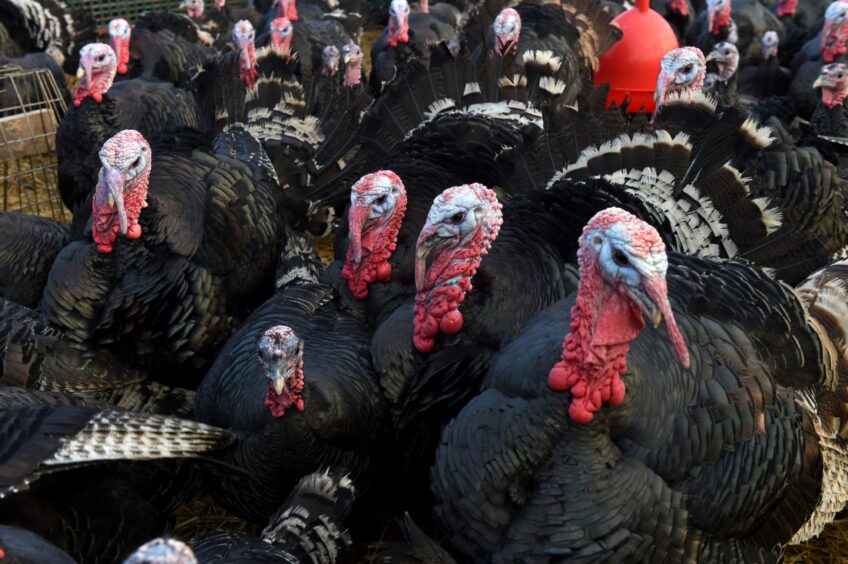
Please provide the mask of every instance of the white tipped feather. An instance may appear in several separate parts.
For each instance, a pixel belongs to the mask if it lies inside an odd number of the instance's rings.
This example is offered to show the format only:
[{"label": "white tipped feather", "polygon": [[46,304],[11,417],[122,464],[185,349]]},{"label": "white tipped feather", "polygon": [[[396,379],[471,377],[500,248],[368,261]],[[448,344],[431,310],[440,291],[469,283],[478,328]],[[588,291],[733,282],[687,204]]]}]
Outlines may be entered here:
[{"label": "white tipped feather", "polygon": [[527,84],[527,80],[526,76],[517,73],[510,76],[503,76],[498,79],[498,86],[502,88],[514,88],[525,87]]},{"label": "white tipped feather", "polygon": [[456,102],[450,98],[442,98],[435,101],[430,104],[424,114],[426,119],[430,120],[437,115],[448,110],[456,109]]},{"label": "white tipped feather", "polygon": [[540,79],[539,85],[541,89],[553,95],[558,95],[563,93],[567,87],[565,82],[554,77],[544,76]]},{"label": "white tipped feather", "polygon": [[761,126],[753,119],[749,117],[743,124],[739,130],[756,146],[760,148],[768,147],[774,141],[773,132],[769,126]]},{"label": "white tipped feather", "polygon": [[556,72],[562,67],[562,59],[554,55],[553,51],[549,50],[533,50],[524,52],[522,58],[525,65],[532,63],[548,67],[552,73]]},{"label": "white tipped feather", "polygon": [[782,225],[782,212],[778,209],[774,208],[770,208],[771,200],[768,198],[762,197],[764,198],[757,198],[751,201],[761,210],[762,216],[762,220],[765,225],[767,230],[767,234],[771,234],[778,230]]},{"label": "white tipped feather", "polygon": [[683,105],[697,106],[710,113],[715,113],[717,106],[717,101],[708,95],[699,91],[695,92],[689,91],[684,92],[678,92],[669,94],[663,103],[664,107]]},{"label": "white tipped feather", "polygon": [[473,94],[477,94],[481,93],[481,89],[479,83],[475,82],[469,82],[465,84],[463,96],[467,96]]}]

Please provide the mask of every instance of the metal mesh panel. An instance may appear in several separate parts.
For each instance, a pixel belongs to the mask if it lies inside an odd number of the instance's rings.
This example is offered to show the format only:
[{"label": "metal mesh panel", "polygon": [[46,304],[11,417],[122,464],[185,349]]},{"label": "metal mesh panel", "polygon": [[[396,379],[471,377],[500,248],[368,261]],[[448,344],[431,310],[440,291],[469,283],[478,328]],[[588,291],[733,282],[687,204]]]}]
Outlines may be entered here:
[{"label": "metal mesh panel", "polygon": [[55,143],[55,136],[59,121],[66,110],[66,105],[52,74],[46,70],[24,71],[16,67],[5,66],[0,68],[0,191],[0,209],[38,215],[65,222],[70,219],[58,193],[57,184],[58,170]]},{"label": "metal mesh panel", "polygon": [[98,28],[103,29],[107,27],[110,20],[119,17],[126,19],[132,24],[136,17],[144,12],[156,12],[166,10],[174,10],[181,4],[180,0],[66,0],[66,3],[71,10],[81,10],[92,16]]}]

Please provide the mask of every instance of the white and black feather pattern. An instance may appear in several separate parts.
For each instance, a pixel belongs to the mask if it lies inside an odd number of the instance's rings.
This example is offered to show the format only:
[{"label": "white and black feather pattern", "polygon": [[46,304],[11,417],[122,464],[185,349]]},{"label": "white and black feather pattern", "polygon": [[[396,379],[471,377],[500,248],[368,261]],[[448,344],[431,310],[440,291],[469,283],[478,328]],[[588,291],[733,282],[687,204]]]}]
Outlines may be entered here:
[{"label": "white and black feather pattern", "polygon": [[295,232],[287,225],[286,230],[286,243],[280,257],[277,270],[276,285],[277,289],[294,284],[317,284],[323,275],[324,267],[320,257],[315,250],[312,241],[306,237]]},{"label": "white and black feather pattern", "polygon": [[84,463],[107,460],[149,460],[165,458],[180,458],[197,456],[227,441],[230,435],[227,431],[208,425],[188,420],[158,415],[150,415],[115,410],[97,413],[76,435],[63,440],[60,449],[41,464],[49,466]]},{"label": "white and black feather pattern", "polygon": [[0,15],[7,18],[11,17],[11,21],[3,22],[8,27],[25,29],[32,44],[25,50],[44,51],[51,47],[66,55],[70,55],[74,48],[74,28],[73,21],[64,3],[56,0],[0,0]]}]

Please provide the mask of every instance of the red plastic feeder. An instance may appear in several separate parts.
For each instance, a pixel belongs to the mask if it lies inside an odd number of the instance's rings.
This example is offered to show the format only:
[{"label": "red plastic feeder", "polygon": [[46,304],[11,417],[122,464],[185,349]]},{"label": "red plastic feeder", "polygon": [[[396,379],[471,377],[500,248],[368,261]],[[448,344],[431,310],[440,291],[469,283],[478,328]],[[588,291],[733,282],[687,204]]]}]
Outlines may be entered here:
[{"label": "red plastic feeder", "polygon": [[655,105],[653,98],[662,57],[669,51],[679,47],[679,42],[669,23],[658,13],[650,8],[648,0],[636,0],[636,6],[617,16],[612,22],[623,31],[623,37],[599,59],[599,70],[594,74],[595,86],[608,82],[610,86],[607,102],[607,107],[614,102],[618,105],[629,99],[628,112],[653,112]]}]

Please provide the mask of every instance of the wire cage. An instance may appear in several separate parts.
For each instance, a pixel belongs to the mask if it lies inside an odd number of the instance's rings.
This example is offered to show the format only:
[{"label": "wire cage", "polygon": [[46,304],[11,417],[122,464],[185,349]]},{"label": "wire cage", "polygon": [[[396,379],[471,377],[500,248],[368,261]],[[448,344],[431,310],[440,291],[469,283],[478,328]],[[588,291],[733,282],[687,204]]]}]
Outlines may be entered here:
[{"label": "wire cage", "polygon": [[94,19],[97,28],[103,33],[112,19],[120,17],[132,22],[141,14],[145,12],[170,11],[177,9],[181,3],[180,0],[66,0],[66,5],[73,11],[81,11]]},{"label": "wire cage", "polygon": [[42,216],[65,222],[71,219],[58,194],[58,170],[55,141],[55,136],[59,122],[66,109],[66,103],[52,74],[47,70],[22,70],[18,67],[2,66],[0,70],[0,191],[0,203],[3,211],[14,211]]}]

